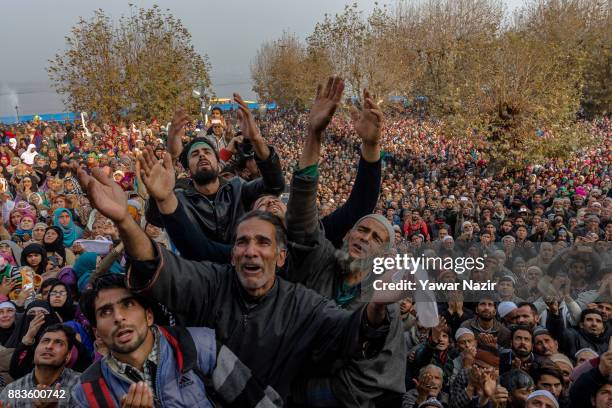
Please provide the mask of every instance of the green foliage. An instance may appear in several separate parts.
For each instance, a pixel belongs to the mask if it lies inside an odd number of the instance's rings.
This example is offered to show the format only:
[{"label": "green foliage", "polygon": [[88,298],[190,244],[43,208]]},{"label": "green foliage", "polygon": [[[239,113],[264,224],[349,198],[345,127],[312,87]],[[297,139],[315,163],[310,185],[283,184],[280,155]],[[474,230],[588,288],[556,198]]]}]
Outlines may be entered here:
[{"label": "green foliage", "polygon": [[[508,15],[501,0],[399,0],[393,9],[377,6],[368,17],[353,3],[334,16],[327,15],[315,26],[304,47],[294,38],[294,48],[321,56],[330,64],[328,71],[346,78],[348,96],[358,96],[361,89],[367,87],[382,99],[391,95],[400,95],[412,99],[418,96],[427,96],[427,113],[445,123],[445,133],[459,139],[473,138],[489,152],[488,159],[499,170],[521,167],[548,157],[565,158],[576,149],[593,143],[577,118],[582,114],[589,118],[611,114],[612,29],[610,0],[530,0],[512,16]],[[312,85],[303,84],[307,77],[297,70],[300,89],[312,89],[324,76],[312,76]],[[259,90],[268,79],[284,77],[277,71],[272,78],[260,77]],[[279,56],[274,65],[282,72],[283,58]],[[283,100],[282,89],[276,89],[275,100]],[[537,135],[542,129],[546,134],[545,139]],[[303,101],[304,97],[292,96]]]},{"label": "green foliage", "polygon": [[95,112],[102,118],[117,120],[121,112],[129,112],[129,117],[149,119],[153,117],[169,118],[178,105],[197,112],[199,102],[190,97],[192,88],[200,86],[210,87],[209,75],[210,67],[206,56],[202,57],[195,51],[191,42],[191,36],[180,20],[173,17],[168,10],[164,11],[157,6],[147,9],[132,7],[131,16],[123,16],[115,26],[103,10],[97,10],[90,20],[80,19],[66,38],[66,49],[49,62],[48,72],[56,91],[64,97],[64,101],[72,110]]}]

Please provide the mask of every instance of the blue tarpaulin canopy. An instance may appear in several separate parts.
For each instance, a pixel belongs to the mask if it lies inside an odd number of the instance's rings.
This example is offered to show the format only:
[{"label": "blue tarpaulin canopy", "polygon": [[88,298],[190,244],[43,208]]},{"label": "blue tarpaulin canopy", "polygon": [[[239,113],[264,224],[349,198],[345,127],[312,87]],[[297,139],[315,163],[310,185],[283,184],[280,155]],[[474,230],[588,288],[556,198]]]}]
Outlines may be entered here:
[{"label": "blue tarpaulin canopy", "polygon": [[[54,121],[58,122],[73,121],[80,117],[80,115],[76,113],[72,112],[71,113],[65,112],[67,113],[51,113],[35,115],[19,115],[19,122],[26,122],[33,121],[35,116],[39,116],[42,121]],[[4,117],[0,117],[0,123],[11,124],[17,123],[17,116],[6,116]]]}]

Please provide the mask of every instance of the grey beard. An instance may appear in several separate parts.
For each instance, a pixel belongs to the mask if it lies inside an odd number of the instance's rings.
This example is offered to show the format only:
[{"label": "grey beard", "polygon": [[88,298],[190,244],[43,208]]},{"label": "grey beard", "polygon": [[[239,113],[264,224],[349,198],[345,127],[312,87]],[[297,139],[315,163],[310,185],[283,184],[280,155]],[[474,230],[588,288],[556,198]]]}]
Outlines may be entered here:
[{"label": "grey beard", "polygon": [[364,277],[368,275],[372,271],[373,265],[373,256],[369,256],[363,259],[356,259],[351,256],[348,251],[348,242],[344,240],[342,248],[335,251],[336,262],[340,265],[342,275],[352,275],[365,272]]}]

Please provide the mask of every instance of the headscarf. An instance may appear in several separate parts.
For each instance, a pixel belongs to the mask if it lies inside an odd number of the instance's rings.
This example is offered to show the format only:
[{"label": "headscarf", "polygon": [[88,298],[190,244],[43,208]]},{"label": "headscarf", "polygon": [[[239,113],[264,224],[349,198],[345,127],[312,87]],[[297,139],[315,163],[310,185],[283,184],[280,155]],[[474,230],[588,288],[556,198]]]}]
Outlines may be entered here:
[{"label": "headscarf", "polygon": [[49,304],[47,301],[39,300],[34,300],[28,304],[24,313],[16,324],[13,333],[6,343],[6,348],[16,348],[21,343],[22,339],[28,330],[31,322],[34,318],[34,316],[29,316],[28,313],[34,307],[44,308],[49,314],[45,316],[45,321],[36,335],[35,344],[38,344],[42,332],[51,325],[59,323],[58,317],[53,313]]},{"label": "headscarf", "polygon": [[20,156],[24,163],[30,166],[32,166],[34,162],[34,158],[39,154],[37,152],[32,150],[32,149],[36,149],[36,145],[32,144],[30,144],[25,152]]},{"label": "headscarf", "polygon": [[[64,283],[58,280],[58,281],[53,283],[47,296],[47,300],[52,310],[58,314],[62,320],[62,322],[67,322],[75,319],[76,313],[76,308],[73,302],[70,288]],[[58,287],[62,287],[66,291],[67,295],[66,299],[63,305],[59,307],[53,307],[51,304],[51,291]]]},{"label": "headscarf", "polygon": [[29,176],[31,175],[26,175],[21,179],[20,183],[23,187],[23,183],[26,179],[30,180],[31,184],[31,191],[33,192],[37,192],[38,188],[37,182],[38,183],[37,177]]},{"label": "headscarf", "polygon": [[[85,252],[78,257],[75,263],[72,267],[72,270],[77,279],[77,288],[80,293],[84,292],[89,282],[91,275],[96,269],[97,257],[97,253],[93,252]],[[124,273],[124,269],[118,261],[114,261],[109,269],[109,273],[118,274]]]},{"label": "headscarf", "polygon": [[47,263],[48,259],[47,256],[47,252],[44,247],[40,244],[36,243],[31,243],[24,248],[21,254],[21,264],[24,266],[30,266],[27,262],[27,256],[30,254],[40,254],[42,259],[39,265],[35,268],[35,273],[42,275],[46,270]]},{"label": "headscarf", "polygon": [[14,208],[19,211],[23,214],[29,213],[32,214],[32,207],[30,203],[26,201],[21,201],[17,203],[16,203]]},{"label": "headscarf", "polygon": [[93,209],[90,213],[88,219],[87,225],[86,226],[87,230],[91,232],[93,228],[93,224],[94,224],[96,220],[96,216],[98,213],[97,209]]},{"label": "headscarf", "polygon": [[0,241],[0,243],[4,243],[8,245],[11,249],[12,253],[12,256],[10,256],[2,255],[5,260],[9,263],[14,266],[21,266],[21,256],[22,250],[14,241],[10,240],[2,240],[4,241]]},{"label": "headscarf", "polygon": [[61,228],[56,226],[51,226],[46,229],[45,233],[50,230],[54,230],[58,234],[58,238],[54,242],[50,243],[43,242],[45,248],[48,253],[51,252],[58,253],[63,259],[65,264],[66,260],[66,250],[64,244],[64,236],[63,232]]},{"label": "headscarf", "polygon": [[36,221],[36,219],[31,213],[28,213],[24,214],[20,222],[20,225],[23,220],[23,219],[27,218],[32,220],[32,228],[28,230],[21,229],[21,225],[16,229],[15,234],[16,235],[22,240],[23,240],[23,238],[26,234],[29,235],[30,239],[32,238],[32,233],[34,225]]},{"label": "headscarf", "polygon": [[[64,179],[64,190],[65,194],[82,195],[83,193],[80,186],[79,182],[73,177],[68,177]],[[68,190],[65,188],[65,184],[68,180],[72,182],[74,186],[72,189]]]},{"label": "headscarf", "polygon": [[[53,217],[53,225],[58,227],[62,230],[63,234],[63,241],[65,247],[71,247],[75,240],[79,239],[83,234],[83,230],[74,224],[72,213],[69,209],[63,208],[59,208],[55,210]],[[59,222],[59,216],[64,212],[68,213],[70,220],[68,226],[64,227]]]},{"label": "headscarf", "polygon": [[45,231],[48,227],[47,224],[43,222],[39,222],[35,224],[33,229],[35,229],[39,227],[41,227],[45,228]]},{"label": "headscarf", "polygon": [[16,231],[19,227],[19,225],[14,225],[12,220],[12,216],[13,214],[18,212],[22,214],[23,215],[22,211],[18,209],[12,209],[14,210],[10,211],[7,225],[6,230],[11,234],[15,233]]},{"label": "headscarf", "polygon": [[[46,166],[45,173],[48,172],[52,175],[50,176],[56,177],[58,173],[60,170],[60,165],[59,160],[55,159],[51,159],[48,166]],[[51,163],[52,161],[56,161],[57,166],[55,168],[51,168]]]},{"label": "headscarf", "polygon": [[97,257],[97,253],[93,252],[85,252],[78,257],[75,263],[72,268],[74,273],[78,280],[77,284],[79,292],[83,292],[86,287],[90,277],[96,266]]},{"label": "headscarf", "polygon": [[[14,331],[15,329],[15,321],[9,328],[0,328],[0,343],[3,347]],[[5,297],[3,295],[0,299],[0,309],[7,308],[14,308],[16,311],[16,305]]]}]

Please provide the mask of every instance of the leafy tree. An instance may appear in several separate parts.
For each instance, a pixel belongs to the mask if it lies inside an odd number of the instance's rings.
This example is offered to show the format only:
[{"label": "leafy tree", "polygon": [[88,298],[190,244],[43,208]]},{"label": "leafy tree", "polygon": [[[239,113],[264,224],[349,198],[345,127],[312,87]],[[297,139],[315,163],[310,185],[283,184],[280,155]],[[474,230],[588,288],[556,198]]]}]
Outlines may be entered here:
[{"label": "leafy tree", "polygon": [[280,39],[262,44],[251,66],[251,73],[254,84],[253,89],[257,94],[260,100],[267,101],[273,101],[284,107],[302,108],[308,105],[313,97],[313,85],[330,74],[331,70],[327,55],[312,49],[308,49],[292,34],[285,32]]},{"label": "leafy tree", "polygon": [[123,113],[129,116],[149,119],[153,117],[169,117],[178,105],[196,111],[200,103],[189,96],[194,87],[210,88],[208,59],[198,54],[191,43],[191,36],[180,20],[172,16],[168,10],[163,11],[157,6],[147,9],[137,9],[132,5],[131,15],[121,17],[116,26],[102,10],[97,10],[89,21],[81,18],[66,38],[66,49],[49,61],[48,73],[57,92],[63,96],[65,104],[75,111],[95,112],[100,118],[116,120]]}]

